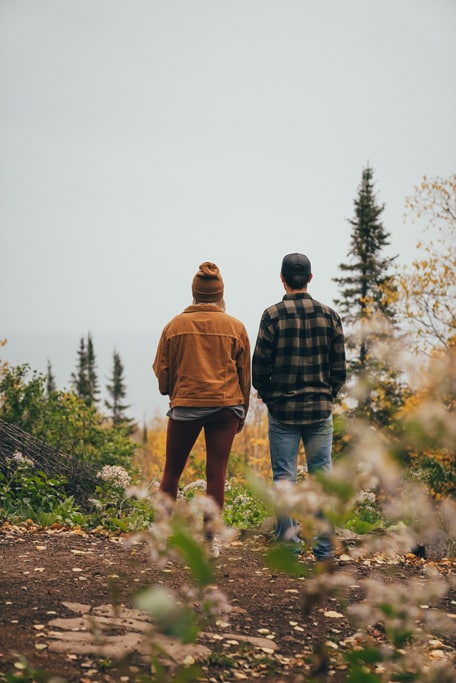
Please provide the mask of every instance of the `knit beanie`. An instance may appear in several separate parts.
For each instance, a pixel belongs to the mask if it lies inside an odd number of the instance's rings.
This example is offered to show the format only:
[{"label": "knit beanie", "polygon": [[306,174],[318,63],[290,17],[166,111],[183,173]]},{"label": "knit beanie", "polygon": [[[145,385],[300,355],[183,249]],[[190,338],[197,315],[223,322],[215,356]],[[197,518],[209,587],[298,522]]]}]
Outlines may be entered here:
[{"label": "knit beanie", "polygon": [[199,266],[199,270],[193,278],[192,287],[193,298],[199,302],[203,302],[208,303],[217,301],[223,298],[224,290],[224,284],[218,268],[214,263],[208,262],[204,262]]}]

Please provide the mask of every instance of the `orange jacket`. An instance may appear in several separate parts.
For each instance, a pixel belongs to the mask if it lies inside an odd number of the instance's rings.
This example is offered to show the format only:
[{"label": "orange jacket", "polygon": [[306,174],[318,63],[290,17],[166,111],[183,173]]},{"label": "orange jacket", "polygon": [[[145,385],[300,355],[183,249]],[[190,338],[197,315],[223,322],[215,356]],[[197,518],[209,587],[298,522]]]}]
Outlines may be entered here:
[{"label": "orange jacket", "polygon": [[166,325],[162,333],[153,365],[153,369],[158,379],[160,394],[170,395],[170,407],[210,407],[244,405],[246,414],[249,404],[251,378],[250,365],[250,346],[248,336],[243,324],[235,318],[227,314],[216,305],[210,303],[189,306]]}]

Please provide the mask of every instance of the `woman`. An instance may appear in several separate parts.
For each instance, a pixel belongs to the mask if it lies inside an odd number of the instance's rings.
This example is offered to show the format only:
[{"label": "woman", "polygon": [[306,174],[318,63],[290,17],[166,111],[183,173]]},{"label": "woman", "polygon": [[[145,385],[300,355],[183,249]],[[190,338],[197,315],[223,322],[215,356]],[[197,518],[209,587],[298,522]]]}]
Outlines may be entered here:
[{"label": "woman", "polygon": [[[170,405],[166,447],[166,460],[160,490],[176,500],[179,481],[191,450],[200,432],[204,428],[206,447],[206,492],[216,503],[219,509],[223,508],[227,464],[235,434],[242,429],[249,405],[250,387],[250,348],[248,336],[243,324],[225,312],[224,284],[218,268],[213,262],[203,262],[192,281],[193,303],[168,323],[162,332],[153,366],[158,381],[160,393],[170,397]],[[211,552],[218,557],[219,548],[206,518],[206,537],[212,543]]]}]

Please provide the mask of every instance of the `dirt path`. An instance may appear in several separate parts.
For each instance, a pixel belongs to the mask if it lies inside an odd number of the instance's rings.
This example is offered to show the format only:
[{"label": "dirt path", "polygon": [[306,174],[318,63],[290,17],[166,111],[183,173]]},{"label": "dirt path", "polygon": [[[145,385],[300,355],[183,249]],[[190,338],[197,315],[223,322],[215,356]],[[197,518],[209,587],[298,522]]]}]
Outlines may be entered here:
[{"label": "dirt path", "polygon": [[[133,683],[138,673],[150,673],[149,626],[145,615],[134,609],[133,594],[142,587],[159,585],[178,590],[190,583],[188,569],[172,562],[163,569],[154,568],[145,545],[128,546],[120,539],[60,530],[41,531],[4,526],[0,530],[0,682],[6,680],[3,675],[20,667],[19,655],[25,656],[29,666],[60,676],[70,683],[111,682]],[[205,629],[196,643],[181,647],[173,642],[153,638],[180,662],[200,662],[201,670],[195,681],[265,680],[298,682],[308,680],[314,672],[326,675],[333,681],[344,681],[343,652],[353,646],[354,628],[344,615],[344,606],[332,597],[312,605],[308,597],[304,599],[304,578],[292,578],[265,568],[262,549],[235,541],[214,563],[216,585],[227,597],[232,609],[230,613]],[[398,580],[406,584],[410,578],[422,575],[424,561],[399,557],[393,565],[381,561],[341,562],[337,572],[348,576],[343,601],[354,602],[364,599],[359,581],[368,575],[381,575],[384,581]],[[445,659],[453,656],[456,640],[453,636],[440,644]],[[444,608],[450,613],[456,614],[456,597],[454,593],[446,597]],[[456,572],[455,564],[445,563],[440,571]],[[313,561],[309,558],[304,561],[312,575]],[[173,680],[169,670],[164,680]]]}]

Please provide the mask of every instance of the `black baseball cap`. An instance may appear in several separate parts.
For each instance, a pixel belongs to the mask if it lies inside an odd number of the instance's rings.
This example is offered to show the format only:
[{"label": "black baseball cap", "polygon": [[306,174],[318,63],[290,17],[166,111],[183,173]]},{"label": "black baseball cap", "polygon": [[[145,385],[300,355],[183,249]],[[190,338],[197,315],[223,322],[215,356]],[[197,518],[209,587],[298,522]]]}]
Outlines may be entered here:
[{"label": "black baseball cap", "polygon": [[311,271],[311,263],[306,255],[298,253],[293,253],[285,256],[282,261],[281,273],[284,275],[310,275]]}]

